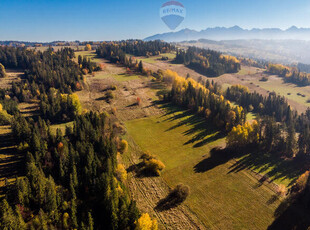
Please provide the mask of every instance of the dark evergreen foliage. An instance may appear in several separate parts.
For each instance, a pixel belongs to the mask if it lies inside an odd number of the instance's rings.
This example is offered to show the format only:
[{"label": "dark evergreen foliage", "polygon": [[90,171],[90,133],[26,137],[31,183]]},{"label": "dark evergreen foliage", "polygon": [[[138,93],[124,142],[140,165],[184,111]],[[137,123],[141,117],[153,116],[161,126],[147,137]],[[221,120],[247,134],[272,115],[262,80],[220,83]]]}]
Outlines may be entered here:
[{"label": "dark evergreen foliage", "polygon": [[237,73],[240,69],[240,65],[239,61],[235,58],[230,56],[224,56],[219,52],[211,50],[196,48],[198,47],[189,47],[186,51],[182,50],[178,50],[175,60],[176,63],[183,64],[203,75],[210,77],[216,77],[221,75],[225,73]]}]

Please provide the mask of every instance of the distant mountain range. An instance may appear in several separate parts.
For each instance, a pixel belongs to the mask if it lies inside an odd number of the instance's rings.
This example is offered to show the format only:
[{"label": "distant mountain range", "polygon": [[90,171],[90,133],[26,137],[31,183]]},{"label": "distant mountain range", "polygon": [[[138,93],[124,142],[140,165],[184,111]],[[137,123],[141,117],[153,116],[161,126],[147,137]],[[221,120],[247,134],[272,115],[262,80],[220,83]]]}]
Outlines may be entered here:
[{"label": "distant mountain range", "polygon": [[254,59],[265,60],[277,63],[291,64],[294,63],[301,63],[310,64],[310,41],[295,40],[289,39],[273,40],[251,39],[231,40],[227,40],[217,41],[204,39],[200,39],[195,41],[191,40],[192,41],[179,42],[178,45],[186,47],[189,46],[193,46],[215,50],[223,53],[228,54],[235,56],[239,56],[246,57]]},{"label": "distant mountain range", "polygon": [[187,29],[184,29],[177,32],[173,32],[153,35],[144,39],[145,41],[156,40],[163,40],[169,42],[177,42],[204,39],[217,40],[215,41],[226,40],[254,39],[272,40],[274,39],[278,40],[281,39],[304,40],[310,40],[310,28],[297,28],[295,25],[285,30],[282,30],[278,28],[269,28],[259,29],[255,28],[250,30],[241,28],[240,26],[228,27],[230,28],[222,27],[208,28],[204,30],[199,31]]}]

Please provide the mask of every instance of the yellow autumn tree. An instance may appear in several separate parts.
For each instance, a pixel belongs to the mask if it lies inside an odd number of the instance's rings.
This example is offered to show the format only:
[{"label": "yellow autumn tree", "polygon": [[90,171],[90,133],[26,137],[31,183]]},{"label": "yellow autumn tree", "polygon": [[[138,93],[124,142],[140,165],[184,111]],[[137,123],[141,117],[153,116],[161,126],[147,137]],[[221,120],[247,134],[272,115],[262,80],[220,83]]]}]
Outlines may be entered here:
[{"label": "yellow autumn tree", "polygon": [[12,115],[8,114],[6,110],[4,110],[2,104],[0,104],[0,123],[1,125],[5,125],[10,124],[12,117]]},{"label": "yellow autumn tree", "polygon": [[92,49],[92,48],[90,44],[86,44],[85,49],[87,51],[91,51]]},{"label": "yellow autumn tree", "polygon": [[157,230],[158,228],[157,220],[155,219],[152,220],[149,215],[148,213],[144,213],[136,222],[136,226],[135,230]]},{"label": "yellow autumn tree", "polygon": [[126,153],[128,149],[128,142],[126,140],[122,140],[119,144],[119,149],[120,153]]},{"label": "yellow autumn tree", "polygon": [[127,172],[123,164],[118,164],[116,170],[116,176],[119,180],[124,182],[125,180],[126,182],[127,176]]},{"label": "yellow autumn tree", "polygon": [[6,73],[5,68],[0,62],[0,78],[2,78],[6,77]]},{"label": "yellow autumn tree", "polygon": [[73,106],[75,111],[77,114],[81,114],[82,110],[82,107],[78,96],[76,95],[78,94],[72,93],[74,94],[70,94],[69,97],[71,99],[72,103]]},{"label": "yellow autumn tree", "polygon": [[232,147],[243,147],[247,145],[247,144],[256,143],[258,142],[259,134],[258,136],[259,129],[257,121],[256,120],[251,123],[247,122],[243,125],[239,125],[235,127],[234,126],[228,135],[226,140],[227,144],[227,146]]},{"label": "yellow autumn tree", "polygon": [[301,175],[296,181],[294,187],[293,185],[294,190],[299,192],[304,190],[306,188],[309,178],[310,172],[308,171],[307,171]]}]

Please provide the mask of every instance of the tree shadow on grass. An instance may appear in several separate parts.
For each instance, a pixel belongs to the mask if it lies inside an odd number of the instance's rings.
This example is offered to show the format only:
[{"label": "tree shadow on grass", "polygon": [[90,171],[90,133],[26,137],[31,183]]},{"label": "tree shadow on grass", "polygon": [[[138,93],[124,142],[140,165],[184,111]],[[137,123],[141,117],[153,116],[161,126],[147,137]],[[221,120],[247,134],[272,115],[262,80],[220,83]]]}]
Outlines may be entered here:
[{"label": "tree shadow on grass", "polygon": [[193,113],[191,110],[185,109],[181,107],[172,105],[171,103],[166,103],[161,105],[162,108],[166,109],[167,112],[161,117],[166,117],[163,121],[177,121],[177,123],[166,130],[166,132],[170,131],[183,126],[187,126],[190,128],[182,133],[184,136],[188,136],[191,138],[183,144],[185,145],[194,144],[194,148],[201,147],[209,143],[217,140],[224,137],[226,135],[223,133],[211,123],[205,120],[205,118]]},{"label": "tree shadow on grass", "polygon": [[213,169],[220,165],[227,163],[230,160],[234,157],[229,150],[225,148],[226,149],[217,148],[213,148],[210,152],[210,157],[207,158],[203,160],[194,166],[194,171],[197,173],[203,173]]},{"label": "tree shadow on grass", "polygon": [[287,160],[274,155],[272,153],[268,154],[263,154],[259,152],[253,152],[246,155],[242,158],[236,161],[230,168],[229,173],[243,171],[241,170],[248,169],[253,170],[258,173],[265,174],[263,178],[268,179],[268,182],[272,182],[276,180],[283,180],[287,179],[291,180],[289,186],[293,184],[295,180],[303,173],[307,170],[308,166],[298,159]]},{"label": "tree shadow on grass", "polygon": [[[14,137],[13,139],[12,134],[1,134],[0,137],[0,154],[4,157],[0,159],[0,180],[10,179],[25,175],[24,155],[21,153],[19,153],[15,146]],[[9,188],[2,188],[0,192],[2,195],[4,190],[5,191]]]},{"label": "tree shadow on grass", "polygon": [[157,204],[155,208],[158,211],[163,211],[171,209],[176,207],[180,205],[184,201],[179,200],[175,197],[173,197],[170,193],[168,196],[160,200]]},{"label": "tree shadow on grass", "polygon": [[290,196],[281,203],[274,213],[275,219],[272,224],[267,228],[270,230],[279,230],[277,229],[286,230],[292,230],[290,229],[300,230],[309,229],[310,223],[310,188],[309,178],[307,183],[308,185],[306,189],[302,192],[298,194],[290,194]]},{"label": "tree shadow on grass", "polygon": [[253,151],[253,149],[259,149],[255,146],[251,146],[243,149],[241,148],[237,149],[239,150],[226,148],[224,149],[217,148],[213,148],[210,152],[210,157],[203,160],[193,167],[196,173],[203,173],[223,164],[224,164],[233,159],[236,159],[236,161],[233,165],[229,167],[229,173],[235,173],[239,172],[243,170],[252,170],[257,173],[262,175],[261,179],[257,182],[256,188],[261,186],[265,182],[271,183],[277,180],[290,180],[289,186],[293,184],[298,177],[305,172],[308,168],[308,164],[304,163],[299,159],[288,160],[279,157],[271,153],[265,154],[257,151]]}]

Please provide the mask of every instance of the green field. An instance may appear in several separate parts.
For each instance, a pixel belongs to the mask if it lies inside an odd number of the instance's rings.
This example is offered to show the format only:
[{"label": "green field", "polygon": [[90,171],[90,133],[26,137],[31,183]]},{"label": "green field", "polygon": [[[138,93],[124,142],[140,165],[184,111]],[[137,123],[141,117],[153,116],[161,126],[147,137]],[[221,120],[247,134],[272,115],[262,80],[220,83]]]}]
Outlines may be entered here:
[{"label": "green field", "polygon": [[78,56],[81,55],[83,57],[90,58],[92,62],[101,63],[102,61],[102,59],[98,57],[97,56],[96,52],[94,50],[92,51],[81,51],[75,52],[76,59],[77,61]]},{"label": "green field", "polygon": [[241,66],[241,70],[236,74],[243,75],[251,75],[257,73],[261,71],[261,69],[254,67],[245,66]]},{"label": "green field", "polygon": [[50,128],[52,133],[55,134],[56,134],[57,129],[60,129],[63,135],[64,133],[65,135],[66,126],[73,127],[73,122],[66,122],[68,123],[57,124],[51,125]]},{"label": "green field", "polygon": [[153,64],[157,62],[159,58],[160,60],[161,58],[162,57],[168,57],[170,62],[171,61],[176,57],[176,54],[174,53],[163,53],[163,54],[156,56],[152,56],[148,58],[137,58],[138,61],[141,61],[146,63]]},{"label": "green field", "polygon": [[[162,174],[163,179],[172,187],[180,183],[190,186],[191,193],[185,203],[199,218],[208,228],[215,229],[266,229],[272,222],[274,218],[273,214],[280,202],[274,198],[275,194],[269,187],[264,184],[260,184],[256,178],[241,163],[246,163],[249,156],[243,156],[241,161],[237,162],[233,159],[224,160],[215,156],[211,156],[210,151],[213,147],[225,145],[225,138],[211,126],[199,117],[173,106],[167,106],[167,115],[159,117],[152,117],[129,121],[126,124],[129,134],[140,147],[144,151],[148,151],[153,154],[163,161],[166,167]],[[253,166],[260,167],[269,166],[265,163],[261,163]]]},{"label": "green field", "polygon": [[[310,88],[309,86],[305,87],[299,87],[294,84],[290,83],[285,83],[282,78],[272,76],[268,78],[270,79],[266,82],[257,81],[253,81],[254,84],[258,85],[262,88],[271,92],[273,91],[282,96],[284,96],[291,100],[292,100],[302,105],[306,106],[310,106],[310,103],[307,102],[308,99],[310,99]],[[296,95],[299,93],[305,95],[305,97],[300,96],[302,95]]]}]

